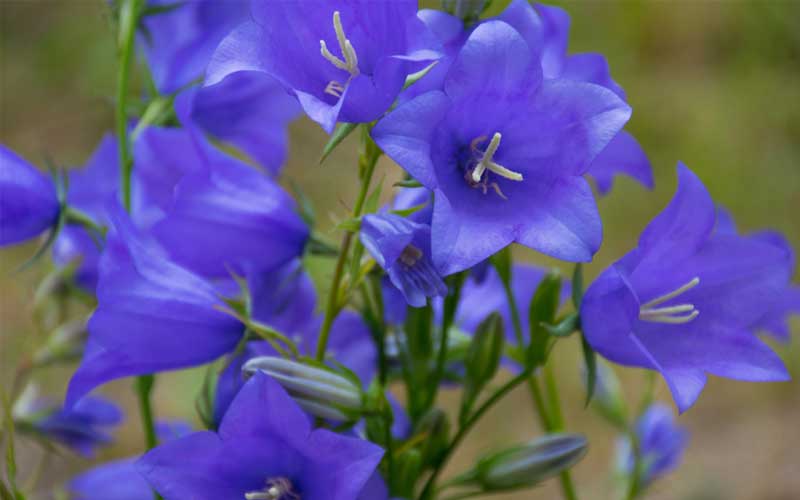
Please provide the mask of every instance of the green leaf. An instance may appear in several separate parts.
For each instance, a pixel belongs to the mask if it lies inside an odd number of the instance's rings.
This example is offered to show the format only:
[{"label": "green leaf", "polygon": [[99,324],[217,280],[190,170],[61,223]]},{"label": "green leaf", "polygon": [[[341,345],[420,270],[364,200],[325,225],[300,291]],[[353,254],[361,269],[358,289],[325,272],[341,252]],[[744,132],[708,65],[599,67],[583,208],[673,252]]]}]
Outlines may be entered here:
[{"label": "green leaf", "polygon": [[578,329],[580,325],[579,316],[577,313],[571,313],[555,325],[544,323],[540,325],[543,328],[551,335],[555,337],[564,338],[569,336]]},{"label": "green leaf", "polygon": [[491,257],[490,260],[504,285],[509,285],[511,280],[512,258],[510,245]]},{"label": "green leaf", "polygon": [[319,163],[322,164],[338,145],[356,129],[358,125],[357,123],[352,123],[341,122],[337,126],[334,132],[324,147]]},{"label": "green leaf", "polygon": [[422,187],[424,186],[418,181],[414,179],[407,179],[393,183],[393,187],[415,188]]},{"label": "green leaf", "polygon": [[528,351],[528,360],[529,366],[537,366],[545,361],[548,344],[550,340],[550,334],[545,326],[553,323],[560,304],[562,279],[558,271],[552,271],[542,279],[529,305],[530,345]]},{"label": "green leaf", "polygon": [[360,228],[361,222],[361,217],[350,217],[340,222],[335,226],[334,230],[341,230],[353,233],[358,232]]},{"label": "green leaf", "polygon": [[367,214],[376,212],[378,209],[383,186],[385,179],[385,175],[373,190],[371,194],[368,197],[365,203],[365,208],[363,213]]},{"label": "green leaf", "polygon": [[583,265],[579,263],[575,267],[572,279],[572,300],[576,310],[580,310],[584,289]]},{"label": "green leaf", "polygon": [[390,213],[403,217],[407,217],[420,210],[426,207],[428,204],[427,202],[421,204],[410,207],[406,209],[396,210],[390,210]]},{"label": "green leaf", "polygon": [[597,365],[596,354],[586,339],[585,335],[581,335],[581,343],[582,349],[586,372],[586,385],[587,395],[585,405],[588,406],[592,399],[595,391],[597,376]]}]

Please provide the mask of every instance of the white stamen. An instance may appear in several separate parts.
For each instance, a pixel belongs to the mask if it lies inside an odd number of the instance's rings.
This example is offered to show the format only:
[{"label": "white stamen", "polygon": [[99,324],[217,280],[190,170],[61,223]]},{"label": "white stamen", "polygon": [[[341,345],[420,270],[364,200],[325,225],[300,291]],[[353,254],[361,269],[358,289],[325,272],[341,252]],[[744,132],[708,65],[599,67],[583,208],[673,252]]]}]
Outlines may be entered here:
[{"label": "white stamen", "polygon": [[656,307],[676,297],[697,286],[700,282],[699,278],[695,277],[690,281],[675,290],[654,299],[640,306],[639,319],[643,321],[663,323],[666,324],[685,324],[695,319],[700,314],[693,304],[679,304],[671,306],[661,307]]},{"label": "white stamen", "polygon": [[[500,144],[502,136],[498,131],[493,136],[481,159],[472,171],[471,175],[474,183],[479,183],[485,171],[488,170],[504,178],[515,181],[523,181],[523,175],[513,171],[493,161],[493,158]],[[474,148],[481,137],[472,142]]]},{"label": "white stamen", "polygon": [[344,60],[331,53],[324,40],[320,40],[320,51],[322,56],[337,68],[348,72],[352,77],[359,74],[357,55],[349,39],[347,39],[341,22],[340,11],[335,11],[333,15],[333,23],[338,44]]}]

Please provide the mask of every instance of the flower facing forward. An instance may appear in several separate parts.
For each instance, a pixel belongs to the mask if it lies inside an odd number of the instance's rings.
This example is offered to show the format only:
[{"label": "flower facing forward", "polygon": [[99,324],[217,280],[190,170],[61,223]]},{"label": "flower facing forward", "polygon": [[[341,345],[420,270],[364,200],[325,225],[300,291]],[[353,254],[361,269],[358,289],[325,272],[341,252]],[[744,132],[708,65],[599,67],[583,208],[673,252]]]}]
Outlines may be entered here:
[{"label": "flower facing forward", "polygon": [[368,0],[341,3],[304,0],[289,2],[258,0],[251,3],[253,21],[243,24],[224,40],[218,48],[208,69],[206,85],[215,84],[230,74],[242,71],[261,71],[273,76],[295,95],[306,114],[330,133],[337,121],[354,122],[370,122],[380,117],[389,107],[400,92],[408,74],[421,69],[422,65],[439,57],[439,53],[429,48],[437,45],[425,26],[416,16],[418,2],[410,0],[379,2]]},{"label": "flower facing forward", "polygon": [[755,323],[774,307],[788,281],[790,269],[784,252],[776,246],[756,239],[715,232],[716,213],[714,203],[700,180],[685,165],[679,164],[677,193],[667,208],[649,224],[641,236],[637,247],[603,273],[587,290],[581,306],[581,322],[586,338],[595,350],[610,360],[620,364],[658,370],[665,379],[680,410],[687,410],[698,397],[705,383],[707,374],[747,381],[779,381],[788,379],[788,374],[779,357],[752,332]]},{"label": "flower facing forward", "polygon": [[417,180],[435,193],[432,225],[432,249],[434,265],[445,275],[472,267],[514,241],[557,258],[570,261],[589,261],[598,249],[602,238],[601,223],[592,193],[583,176],[592,160],[620,130],[630,116],[630,108],[614,93],[598,85],[565,79],[543,80],[541,62],[516,29],[499,20],[480,24],[472,33],[451,66],[442,91],[430,91],[403,104],[380,121],[371,134],[378,145]]},{"label": "flower facing forward", "polygon": [[218,432],[199,432],[162,445],[145,454],[138,463],[138,468],[152,486],[167,500],[204,499],[292,500],[356,500],[373,474],[383,455],[383,450],[370,442],[337,434],[326,429],[313,430],[308,418],[278,383],[258,371],[237,395],[223,419]]},{"label": "flower facing forward", "polygon": [[393,285],[402,292],[409,305],[420,307],[425,305],[427,297],[444,296],[447,292],[447,287],[432,263],[430,247],[431,235],[430,227],[390,213],[384,213],[364,216],[361,228],[361,241],[376,261],[387,273]]},{"label": "flower facing forward", "polygon": [[60,205],[54,185],[32,165],[4,146],[0,145],[0,246],[22,242],[37,236],[49,228],[55,225],[59,217]]}]

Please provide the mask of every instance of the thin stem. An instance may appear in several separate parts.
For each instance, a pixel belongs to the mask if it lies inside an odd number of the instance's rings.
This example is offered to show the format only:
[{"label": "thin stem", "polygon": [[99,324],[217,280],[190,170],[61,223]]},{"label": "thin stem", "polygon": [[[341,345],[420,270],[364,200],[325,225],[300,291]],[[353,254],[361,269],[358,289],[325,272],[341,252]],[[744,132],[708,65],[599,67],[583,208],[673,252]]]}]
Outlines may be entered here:
[{"label": "thin stem", "polygon": [[539,419],[542,429],[546,431],[551,428],[549,417],[542,392],[539,386],[538,379],[532,374],[528,381],[528,384],[534,406],[534,409]]},{"label": "thin stem", "polygon": [[[324,360],[326,350],[331,327],[341,308],[339,302],[339,292],[343,275],[354,233],[347,231],[343,237],[331,285],[329,291],[323,322],[321,327],[316,350],[316,359],[320,361]],[[368,193],[374,171],[380,154],[373,151],[365,145],[365,150],[359,159],[364,167],[360,190],[352,212],[352,217],[357,218],[361,216]]]},{"label": "thin stem", "polygon": [[121,187],[123,204],[127,211],[131,209],[131,177],[133,164],[130,152],[130,139],[127,132],[127,104],[132,56],[134,49],[134,40],[142,0],[126,0],[121,5],[119,17],[119,59],[117,89],[116,116],[116,130],[118,142],[118,150],[121,169]]},{"label": "thin stem", "polygon": [[157,437],[155,432],[153,415],[150,397],[154,383],[154,375],[137,376],[135,388],[138,397],[139,405],[140,415],[144,430],[147,449],[153,449],[157,444]]},{"label": "thin stem", "polygon": [[[445,297],[443,317],[441,326],[440,339],[440,343],[437,358],[435,374],[433,381],[434,385],[433,387],[438,388],[440,383],[443,378],[445,369],[447,349],[449,338],[449,331],[453,323],[462,288],[468,272],[460,272],[453,279],[453,286],[452,293]],[[429,405],[432,404],[436,397],[438,390],[432,390]]]},{"label": "thin stem", "polygon": [[453,440],[445,451],[439,464],[427,481],[420,496],[420,500],[430,500],[436,487],[436,481],[453,453],[474,426],[490,408],[516,387],[527,380],[531,374],[531,370],[525,370],[505,384],[489,397],[459,429]]}]

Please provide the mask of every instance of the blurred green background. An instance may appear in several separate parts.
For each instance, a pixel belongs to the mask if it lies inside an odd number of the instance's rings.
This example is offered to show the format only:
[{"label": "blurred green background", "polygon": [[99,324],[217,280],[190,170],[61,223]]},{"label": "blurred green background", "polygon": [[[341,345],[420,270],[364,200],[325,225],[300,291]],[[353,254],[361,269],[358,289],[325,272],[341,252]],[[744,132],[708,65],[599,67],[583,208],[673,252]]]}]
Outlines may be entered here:
[{"label": "blurred green background", "polygon": [[[594,51],[606,54],[616,80],[625,88],[635,112],[629,126],[651,157],[657,182],[653,193],[626,179],[618,181],[611,195],[598,201],[605,223],[605,244],[587,271],[593,276],[632,246],[645,223],[667,203],[675,187],[675,162],[683,160],[700,175],[717,201],[730,209],[745,232],[768,226],[783,231],[795,247],[800,249],[800,0],[783,1],[559,2],[572,16],[571,52]],[[115,77],[115,49],[113,29],[103,0],[0,0],[0,141],[40,166],[48,156],[65,165],[82,165],[103,132],[112,126]],[[778,346],[796,381],[770,385],[748,384],[712,378],[697,405],[679,419],[692,433],[691,447],[679,472],[653,486],[649,499],[789,500],[800,498],[800,349],[794,346]],[[329,227],[335,217],[343,217],[356,189],[354,143],[341,147],[323,167],[316,162],[326,135],[315,125],[303,120],[292,125],[291,158],[285,172],[315,201],[319,221]],[[33,290],[42,273],[36,270],[14,275],[13,270],[35,250],[32,244],[0,251],[0,381],[6,389],[20,359],[38,345],[45,334],[31,318]],[[573,339],[558,345],[555,354],[569,428],[589,434],[592,446],[589,455],[574,471],[583,499],[614,498],[607,479],[614,439],[611,430],[582,404],[583,393],[578,378],[579,356]],[[452,473],[466,466],[478,452],[537,436],[538,432],[526,392],[513,393],[476,430],[448,469]],[[189,417],[200,380],[197,371],[160,376],[156,392],[156,406],[159,417]],[[133,404],[130,380],[110,384],[103,391],[132,410],[116,445],[100,452],[97,461],[136,454],[143,440]],[[46,491],[91,464],[66,452],[45,459],[35,498],[47,498]],[[71,370],[56,367],[36,374],[35,378],[46,394],[60,398]],[[44,454],[35,443],[21,442],[21,477],[29,477]],[[558,498],[554,483],[531,491],[496,498]],[[623,379],[633,399],[644,375],[639,371],[625,370]],[[390,179],[399,176],[398,168],[384,160],[379,171]],[[519,258],[558,266],[528,251],[518,251]],[[668,399],[666,387],[659,381],[658,397]],[[792,321],[795,340],[800,332],[800,321]],[[446,403],[457,402],[455,394],[445,394]]]}]

